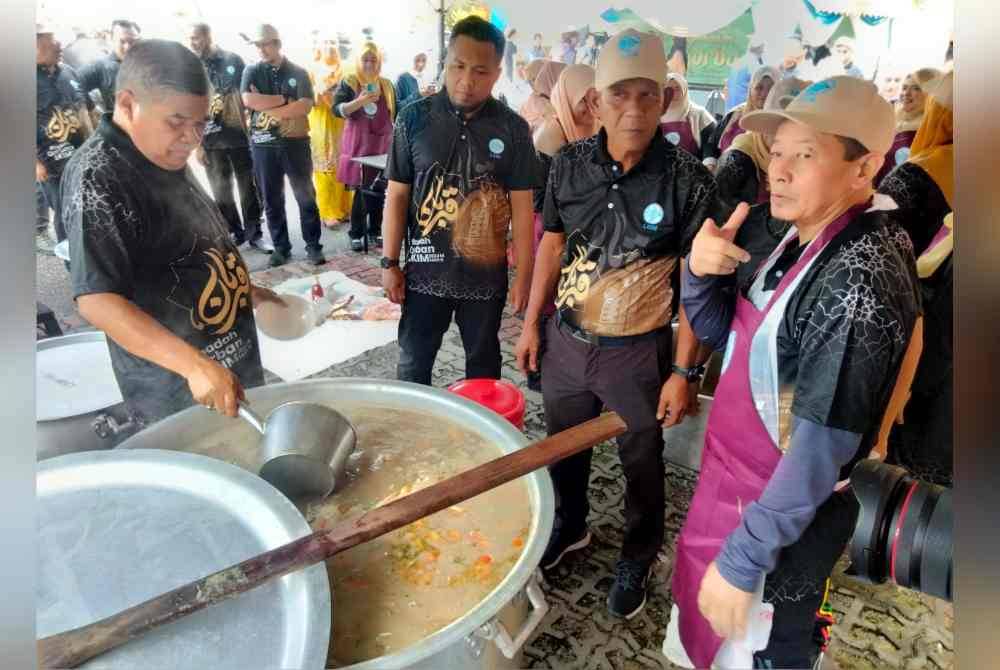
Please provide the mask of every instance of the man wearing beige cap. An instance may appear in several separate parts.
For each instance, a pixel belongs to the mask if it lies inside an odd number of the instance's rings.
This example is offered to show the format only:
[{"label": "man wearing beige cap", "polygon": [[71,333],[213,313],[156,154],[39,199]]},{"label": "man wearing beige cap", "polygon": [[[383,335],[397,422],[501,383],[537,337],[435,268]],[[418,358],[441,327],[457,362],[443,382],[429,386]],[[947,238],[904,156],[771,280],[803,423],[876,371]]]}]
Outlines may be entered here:
[{"label": "man wearing beige cap", "polygon": [[287,176],[299,209],[302,235],[305,242],[308,261],[318,266],[325,262],[320,242],[321,230],[320,218],[312,176],[313,169],[309,135],[308,115],[314,105],[314,93],[308,72],[283,56],[280,35],[274,26],[261,24],[250,39],[258,49],[260,61],[244,70],[240,89],[244,105],[252,110],[250,124],[250,143],[256,182],[263,201],[267,223],[274,249],[269,260],[269,266],[275,267],[285,264],[290,259],[291,251],[285,206],[285,180]]},{"label": "man wearing beige cap", "polygon": [[[751,208],[742,202],[723,227],[708,219],[695,238],[682,279],[682,304],[698,339],[726,353],[707,428],[698,484],[677,547],[672,586],[674,605],[663,651],[676,664],[688,667],[818,668],[833,615],[825,601],[828,579],[853,530],[859,507],[846,482],[854,465],[878,448],[880,429],[898,395],[896,386],[918,317],[919,306],[912,246],[905,232],[884,211],[896,208],[891,199],[873,195],[872,181],[893,138],[893,111],[869,81],[840,75],[808,86],[783,110],[754,112],[740,120],[744,128],[773,137],[769,170],[770,202]],[[769,226],[776,219],[792,223],[776,245]],[[754,273],[737,272],[739,264],[754,265]]]},{"label": "man wearing beige cap", "polygon": [[[704,219],[715,214],[715,181],[699,161],[665,140],[659,128],[667,70],[663,44],[657,36],[626,30],[611,38],[597,59],[595,87],[599,94],[588,102],[603,127],[596,136],[569,144],[553,157],[544,208],[544,233],[536,257],[530,298],[522,333],[515,354],[522,372],[537,370],[539,352],[539,316],[554,298],[558,314],[548,325],[542,388],[547,425],[550,435],[593,418],[607,405],[625,419],[630,431],[618,439],[619,453],[626,479],[624,539],[607,605],[611,614],[631,619],[644,607],[649,570],[663,542],[665,496],[662,426],[681,422],[690,392],[702,374],[696,366],[697,343],[682,316],[676,359],[671,359],[671,328],[678,263]],[[589,450],[551,467],[558,499],[555,528],[542,562],[543,569],[553,569],[567,552],[583,548],[589,543],[587,496],[591,457]]]}]

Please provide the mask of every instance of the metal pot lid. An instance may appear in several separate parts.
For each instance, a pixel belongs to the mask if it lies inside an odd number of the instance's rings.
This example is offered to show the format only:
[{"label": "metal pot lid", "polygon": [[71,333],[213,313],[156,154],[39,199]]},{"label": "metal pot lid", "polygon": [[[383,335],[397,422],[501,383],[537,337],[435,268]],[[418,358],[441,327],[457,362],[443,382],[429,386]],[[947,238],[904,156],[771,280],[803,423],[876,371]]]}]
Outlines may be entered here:
[{"label": "metal pot lid", "polygon": [[114,374],[105,335],[100,330],[41,340],[37,343],[36,360],[36,409],[38,421],[58,420],[102,410],[122,403],[123,399]]},{"label": "metal pot lid", "polygon": [[[164,450],[130,450],[68,454],[39,463],[37,477],[39,560],[36,625],[39,638],[91,623],[171,589],[310,533],[311,529],[292,503],[263,480],[233,465],[204,456]],[[320,670],[326,664],[331,618],[331,599],[325,564],[318,564],[291,574],[151,632],[81,666],[88,669],[126,669],[211,668],[215,670],[255,668],[295,668]]]}]

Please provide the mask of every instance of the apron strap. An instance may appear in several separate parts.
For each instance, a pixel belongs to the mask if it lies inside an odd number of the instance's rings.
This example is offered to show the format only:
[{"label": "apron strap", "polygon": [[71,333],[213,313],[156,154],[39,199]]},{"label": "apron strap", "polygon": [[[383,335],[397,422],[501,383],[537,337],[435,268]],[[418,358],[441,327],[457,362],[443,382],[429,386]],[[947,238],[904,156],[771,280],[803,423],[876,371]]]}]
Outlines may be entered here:
[{"label": "apron strap", "polygon": [[910,390],[921,355],[923,342],[923,316],[918,316],[891,395],[881,425],[877,440],[873,450],[880,461],[886,458],[888,438],[893,423],[903,424],[903,411],[910,395]]}]

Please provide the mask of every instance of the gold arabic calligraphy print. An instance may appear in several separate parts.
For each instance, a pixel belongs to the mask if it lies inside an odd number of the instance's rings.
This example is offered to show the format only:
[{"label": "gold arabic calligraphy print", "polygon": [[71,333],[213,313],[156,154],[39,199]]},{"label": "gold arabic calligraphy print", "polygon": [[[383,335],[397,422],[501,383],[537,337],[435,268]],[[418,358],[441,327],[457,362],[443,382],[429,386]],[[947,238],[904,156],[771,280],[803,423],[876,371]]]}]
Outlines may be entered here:
[{"label": "gold arabic calligraphy print", "polygon": [[558,288],[556,303],[557,308],[568,307],[572,308],[585,302],[590,291],[591,279],[590,273],[597,268],[597,262],[587,260],[587,249],[581,245],[576,245],[574,259],[560,271],[561,277]]},{"label": "gold arabic calligraphy print", "polygon": [[254,124],[256,129],[261,130],[270,130],[278,128],[280,124],[279,120],[266,112],[259,112]]},{"label": "gold arabic calligraphy print", "polygon": [[457,197],[460,188],[453,186],[445,187],[443,176],[437,176],[434,181],[433,186],[429,189],[419,210],[417,220],[421,230],[422,237],[426,237],[438,227],[445,228],[457,219],[459,208],[459,203]]},{"label": "gold arabic calligraphy print", "polygon": [[234,253],[229,252],[224,259],[219,251],[213,249],[205,252],[211,262],[205,263],[210,270],[210,275],[200,295],[196,309],[191,318],[192,324],[199,330],[203,330],[207,327],[215,327],[211,332],[218,335],[227,333],[233,326],[240,309],[249,306],[248,298],[250,291],[250,283],[246,269]]},{"label": "gold arabic calligraphy print", "polygon": [[76,110],[56,107],[46,127],[46,134],[47,138],[55,142],[59,143],[67,141],[71,134],[78,133],[81,128],[81,123],[77,114]]}]

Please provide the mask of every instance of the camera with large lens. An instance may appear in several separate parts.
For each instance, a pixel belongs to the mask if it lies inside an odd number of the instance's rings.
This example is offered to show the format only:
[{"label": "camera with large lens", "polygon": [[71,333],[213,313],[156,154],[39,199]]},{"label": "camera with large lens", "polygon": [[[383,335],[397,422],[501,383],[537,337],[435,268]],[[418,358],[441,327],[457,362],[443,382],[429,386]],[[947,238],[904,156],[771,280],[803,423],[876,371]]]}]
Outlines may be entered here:
[{"label": "camera with large lens", "polygon": [[952,490],[915,479],[902,468],[873,460],[864,460],[853,469],[850,480],[853,491],[860,504],[859,518],[849,548],[851,565],[846,574],[874,583],[884,583],[888,578],[900,586],[948,601],[952,600],[953,515]]}]

